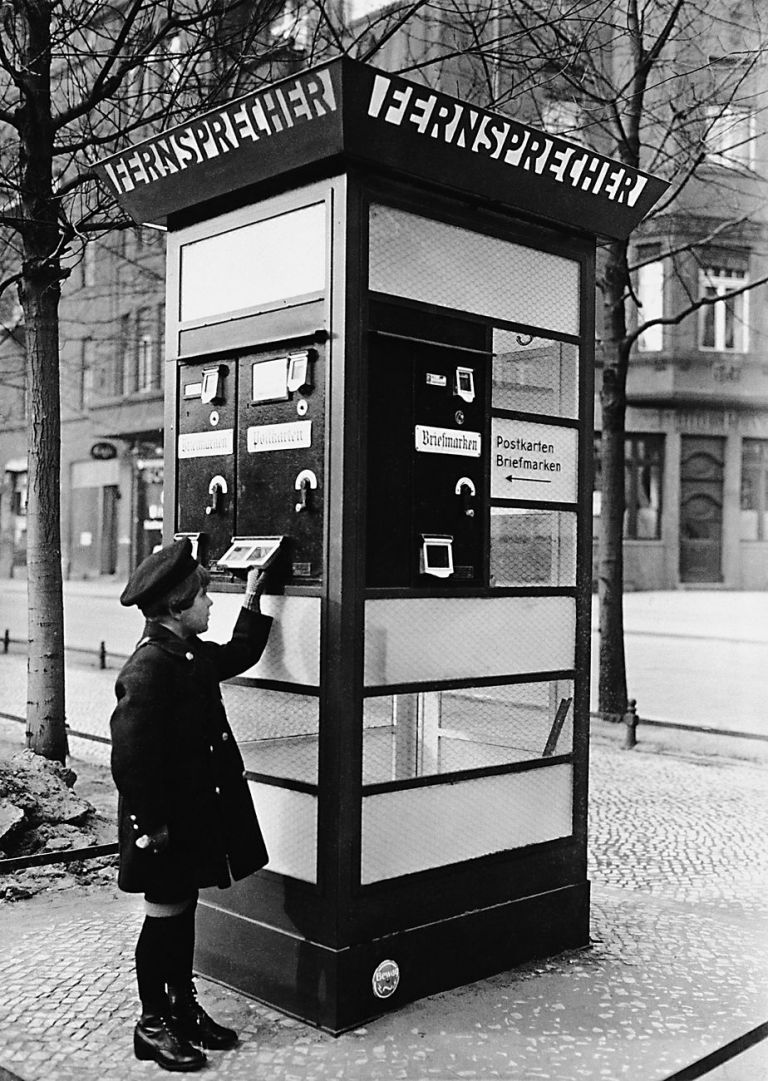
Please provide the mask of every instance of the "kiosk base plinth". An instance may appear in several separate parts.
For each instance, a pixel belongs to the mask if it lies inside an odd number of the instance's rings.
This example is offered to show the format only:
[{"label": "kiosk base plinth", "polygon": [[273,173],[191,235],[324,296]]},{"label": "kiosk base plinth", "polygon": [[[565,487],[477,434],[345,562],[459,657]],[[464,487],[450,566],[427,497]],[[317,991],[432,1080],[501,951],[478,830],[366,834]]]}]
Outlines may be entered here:
[{"label": "kiosk base plinth", "polygon": [[[461,915],[342,948],[331,948],[263,924],[202,901],[198,910],[197,972],[335,1035],[420,998],[493,975],[527,961],[585,945],[589,942],[589,882],[584,882]],[[373,974],[384,961],[394,962],[399,976],[395,989],[384,999],[373,994]],[[383,989],[391,990],[391,974]]]}]

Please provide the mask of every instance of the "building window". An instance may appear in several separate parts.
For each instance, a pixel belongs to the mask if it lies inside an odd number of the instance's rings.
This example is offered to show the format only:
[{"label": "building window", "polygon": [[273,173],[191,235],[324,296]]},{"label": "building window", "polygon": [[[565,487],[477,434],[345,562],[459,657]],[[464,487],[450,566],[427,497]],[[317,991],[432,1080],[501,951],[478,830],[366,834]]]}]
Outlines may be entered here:
[{"label": "building window", "polygon": [[303,9],[298,0],[288,0],[279,15],[270,25],[270,35],[273,41],[294,52],[303,53],[307,51],[312,43],[312,33],[310,24],[309,11]]},{"label": "building window", "polygon": [[741,500],[741,512],[740,535],[742,540],[768,540],[768,440],[752,439],[744,439],[742,445]]},{"label": "building window", "polygon": [[705,138],[707,154],[707,159],[710,163],[729,168],[751,169],[754,164],[754,146],[755,132],[754,115],[749,109],[735,106],[712,105],[707,107],[706,114],[707,125]]},{"label": "building window", "polygon": [[78,405],[81,410],[92,404],[94,391],[93,348],[93,339],[87,338],[81,342],[81,358],[79,378],[79,400]]},{"label": "building window", "polygon": [[365,17],[369,17],[380,13],[387,8],[404,7],[398,0],[346,0],[345,8],[348,21],[354,22]]},{"label": "building window", "polygon": [[157,360],[157,320],[156,311],[152,309],[140,309],[136,315],[137,357],[137,389],[141,392],[151,391],[159,388],[159,376]]},{"label": "building window", "polygon": [[[623,534],[625,539],[642,540],[661,540],[662,496],[664,456],[664,436],[660,434],[644,434],[628,433],[625,437],[625,504]],[[598,432],[595,439],[595,457],[593,515],[599,518],[601,505],[601,440]]]},{"label": "building window", "polygon": [[699,349],[706,350],[742,353],[748,351],[748,293],[744,292],[737,295],[732,295],[735,290],[744,288],[748,283],[747,271],[708,266],[700,271],[699,282],[700,298],[722,298],[713,303],[705,305],[699,311]]},{"label": "building window", "polygon": [[541,116],[542,126],[545,131],[552,134],[561,136],[569,140],[582,143],[586,142],[584,130],[585,122],[584,112],[579,102],[565,99],[550,99],[543,107]]},{"label": "building window", "polygon": [[10,511],[12,515],[18,518],[24,518],[27,514],[27,497],[28,493],[27,482],[27,471],[20,472],[10,472],[6,475],[10,478],[11,486]]},{"label": "building window", "polygon": [[[654,258],[660,253],[660,245],[647,245],[638,249],[637,256],[639,265],[636,274],[636,288],[638,303],[638,325],[664,317],[664,267],[663,262]],[[643,352],[661,351],[663,347],[663,325],[657,324],[643,331],[638,338],[638,351]]]},{"label": "building window", "polygon": [[154,340],[151,334],[145,333],[139,338],[138,376],[138,391],[148,391],[153,389],[155,385],[154,378]]},{"label": "building window", "polygon": [[170,86],[174,88],[178,86],[183,74],[184,64],[184,59],[182,53],[182,39],[180,34],[176,34],[169,41],[167,47],[166,71],[165,73]]},{"label": "building window", "polygon": [[120,340],[120,347],[122,382],[122,396],[128,396],[136,392],[138,388],[137,354],[132,315],[123,315],[121,319]]},{"label": "building window", "polygon": [[663,435],[641,435],[631,434],[625,438],[625,496],[624,537],[632,539],[660,539],[663,465]]},{"label": "building window", "polygon": [[92,240],[86,243],[83,250],[83,287],[91,287],[95,285],[97,280],[96,261],[96,242]]}]

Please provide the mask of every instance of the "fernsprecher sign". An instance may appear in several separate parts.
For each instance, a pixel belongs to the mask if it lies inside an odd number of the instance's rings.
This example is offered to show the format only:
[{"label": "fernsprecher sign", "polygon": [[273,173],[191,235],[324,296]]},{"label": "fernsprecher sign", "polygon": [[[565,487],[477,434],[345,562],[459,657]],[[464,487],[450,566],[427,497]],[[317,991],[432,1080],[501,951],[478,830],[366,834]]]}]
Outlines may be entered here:
[{"label": "fernsprecher sign", "polygon": [[400,972],[398,964],[394,960],[388,959],[381,962],[374,971],[372,978],[372,987],[374,995],[380,999],[386,999],[392,996],[398,987],[400,979]]},{"label": "fernsprecher sign", "polygon": [[389,75],[376,74],[368,110],[369,115],[464,151],[483,156],[516,170],[522,170],[544,177],[551,177],[561,184],[607,200],[634,207],[648,182],[648,177],[617,162],[506,117],[498,115]]},{"label": "fernsprecher sign", "polygon": [[204,115],[185,126],[150,140],[105,162],[103,167],[116,191],[124,194],[199,165],[238,151],[243,147],[280,134],[337,111],[337,103],[329,74],[327,70],[300,76],[287,83],[238,100],[223,108]]},{"label": "fernsprecher sign", "polygon": [[546,220],[599,235],[626,238],[669,185],[659,179],[569,141],[423,86],[343,57],[243,97],[108,158],[95,169],[125,210],[138,221],[161,222],[172,214],[295,170],[325,162],[328,175],[350,165],[367,165],[371,171],[390,170],[410,179],[425,181],[524,211]]}]

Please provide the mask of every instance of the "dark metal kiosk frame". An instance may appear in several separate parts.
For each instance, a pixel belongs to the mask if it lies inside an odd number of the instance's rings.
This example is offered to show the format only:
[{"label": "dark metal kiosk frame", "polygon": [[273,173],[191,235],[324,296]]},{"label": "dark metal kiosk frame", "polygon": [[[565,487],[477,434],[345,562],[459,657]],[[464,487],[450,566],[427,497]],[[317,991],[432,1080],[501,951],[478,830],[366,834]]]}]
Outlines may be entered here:
[{"label": "dark metal kiosk frame", "polygon": [[224,691],[271,855],[267,869],[225,891],[206,891],[199,916],[198,970],[335,1034],[412,999],[588,942],[589,895],[586,864],[595,236],[626,236],[663,190],[659,182],[580,146],[342,58],[238,100],[103,162],[102,176],[137,221],[166,223],[168,230],[166,381],[166,535],[190,533],[212,571],[221,635],[232,622],[243,583],[222,558],[237,537],[243,551],[282,535],[280,588],[264,602],[277,619],[265,658]]}]

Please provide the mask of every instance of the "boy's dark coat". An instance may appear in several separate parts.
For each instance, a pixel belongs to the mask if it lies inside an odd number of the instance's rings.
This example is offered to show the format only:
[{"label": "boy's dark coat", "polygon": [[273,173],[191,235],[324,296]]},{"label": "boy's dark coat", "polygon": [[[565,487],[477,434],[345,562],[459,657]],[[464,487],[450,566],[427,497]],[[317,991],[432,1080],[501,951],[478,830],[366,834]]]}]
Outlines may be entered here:
[{"label": "boy's dark coat", "polygon": [[[121,890],[184,897],[199,887],[226,886],[264,866],[268,858],[244,772],[243,761],[225,714],[218,683],[253,666],[264,651],[272,618],[242,608],[229,643],[222,645],[193,638],[181,639],[159,624],[147,622],[144,636],[116,679],[117,704],[111,719],[113,776],[119,792],[118,813],[120,860],[118,883]],[[170,843],[163,852],[137,848],[136,838],[156,831],[166,824]]]}]

